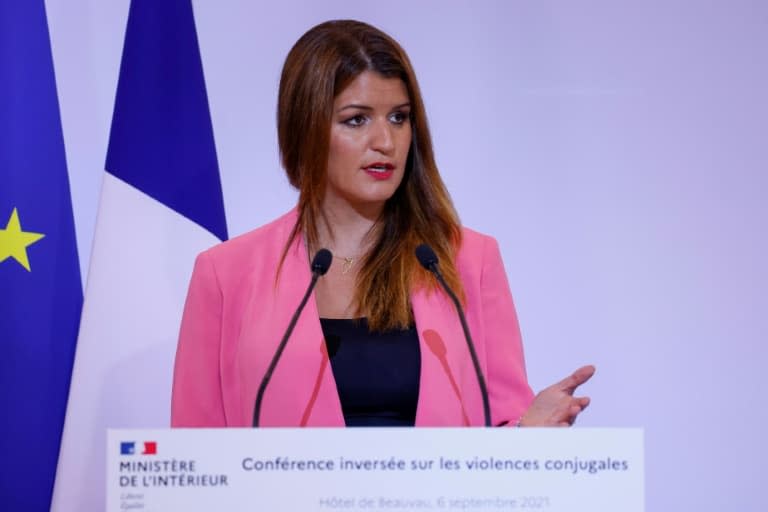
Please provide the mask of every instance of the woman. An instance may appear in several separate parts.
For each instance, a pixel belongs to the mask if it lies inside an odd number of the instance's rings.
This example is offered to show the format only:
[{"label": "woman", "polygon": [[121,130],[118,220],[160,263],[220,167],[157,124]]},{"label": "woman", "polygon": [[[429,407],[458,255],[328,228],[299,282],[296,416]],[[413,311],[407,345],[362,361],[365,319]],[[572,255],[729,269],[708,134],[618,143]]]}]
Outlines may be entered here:
[{"label": "woman", "polygon": [[172,416],[173,426],[250,426],[257,387],[310,278],[309,257],[324,246],[336,256],[299,320],[264,397],[260,424],[290,426],[397,425],[483,425],[482,399],[455,307],[414,257],[415,248],[424,242],[434,249],[447,282],[461,297],[488,387],[493,425],[570,425],[589,400],[572,396],[574,389],[595,371],[587,366],[534,398],[526,379],[518,324],[497,244],[492,238],[461,227],[435,164],[423,101],[408,56],[392,38],[375,28],[357,21],[330,21],[312,28],[291,48],[282,71],[278,102],[278,133],[282,162],[291,183],[300,193],[297,207],[276,221],[202,253],[196,262],[182,323],[174,377]]}]

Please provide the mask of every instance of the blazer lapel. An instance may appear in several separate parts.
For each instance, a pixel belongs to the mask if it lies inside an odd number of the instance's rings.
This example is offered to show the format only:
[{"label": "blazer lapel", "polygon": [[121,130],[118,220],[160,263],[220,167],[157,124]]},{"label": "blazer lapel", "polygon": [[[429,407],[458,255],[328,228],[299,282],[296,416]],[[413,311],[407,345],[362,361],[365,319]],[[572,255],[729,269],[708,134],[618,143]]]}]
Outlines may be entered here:
[{"label": "blazer lapel", "polygon": [[441,291],[429,291],[421,290],[412,294],[412,305],[420,342],[421,356],[421,373],[419,395],[416,418],[416,426],[449,426],[478,424],[478,417],[482,417],[482,411],[477,408],[477,386],[461,324],[454,306],[450,299]]},{"label": "blazer lapel", "polygon": [[[314,294],[312,294],[299,318],[276,368],[264,396],[260,423],[264,426],[345,426],[338,394],[326,349]],[[260,381],[283,336],[292,316],[298,307],[311,280],[310,265],[306,247],[299,237],[289,248],[281,270],[280,278],[274,293],[267,292],[264,300],[271,302],[265,309],[272,312],[272,318],[266,331],[258,334],[261,339],[268,338],[273,341],[264,343],[253,355],[258,358],[257,377],[253,390],[254,397]],[[274,243],[283,244],[284,238]]]}]

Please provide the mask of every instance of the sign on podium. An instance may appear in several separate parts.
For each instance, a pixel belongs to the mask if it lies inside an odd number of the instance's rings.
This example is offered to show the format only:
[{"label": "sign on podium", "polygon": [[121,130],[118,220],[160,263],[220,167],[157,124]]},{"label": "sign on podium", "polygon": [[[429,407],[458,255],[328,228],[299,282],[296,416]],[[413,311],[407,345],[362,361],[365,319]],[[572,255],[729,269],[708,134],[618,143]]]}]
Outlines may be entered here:
[{"label": "sign on podium", "polygon": [[111,512],[214,511],[242,512],[379,511],[499,511],[638,512],[644,510],[643,432],[639,429],[435,428],[373,428],[323,429],[266,428],[260,429],[206,429],[110,430],[108,437],[107,484],[107,510]]}]

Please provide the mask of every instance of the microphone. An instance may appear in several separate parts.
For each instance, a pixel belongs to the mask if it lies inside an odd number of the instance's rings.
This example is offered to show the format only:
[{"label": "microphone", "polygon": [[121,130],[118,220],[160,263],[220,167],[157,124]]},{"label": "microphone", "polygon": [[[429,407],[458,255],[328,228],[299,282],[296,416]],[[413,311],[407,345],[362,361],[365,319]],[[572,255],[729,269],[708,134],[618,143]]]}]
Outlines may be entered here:
[{"label": "microphone", "polygon": [[430,246],[426,244],[421,244],[416,248],[415,253],[418,260],[423,267],[435,276],[443,288],[452,300],[458,313],[471,357],[478,382],[483,402],[484,418],[486,427],[491,427],[491,422],[490,407],[488,393],[485,379],[482,372],[463,309],[458,298],[446,282],[439,269],[437,256]]},{"label": "microphone", "polygon": [[332,255],[330,251],[324,248],[317,251],[310,265],[312,276],[311,281],[301,302],[291,319],[288,326],[262,379],[256,396],[254,408],[252,426],[258,427],[259,423],[261,407],[265,391],[290,336],[316,284],[319,277],[327,273],[332,261]]}]

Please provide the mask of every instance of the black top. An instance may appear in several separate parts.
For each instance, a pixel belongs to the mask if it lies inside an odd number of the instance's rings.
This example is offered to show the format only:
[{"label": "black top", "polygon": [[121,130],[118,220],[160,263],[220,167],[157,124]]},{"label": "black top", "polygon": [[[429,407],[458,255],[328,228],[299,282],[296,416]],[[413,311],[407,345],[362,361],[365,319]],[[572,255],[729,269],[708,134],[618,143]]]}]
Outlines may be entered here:
[{"label": "black top", "polygon": [[321,319],[321,324],[345,420],[347,426],[414,426],[419,390],[420,366],[420,352],[418,335],[413,325],[409,329],[378,332],[369,331],[366,319]]}]

